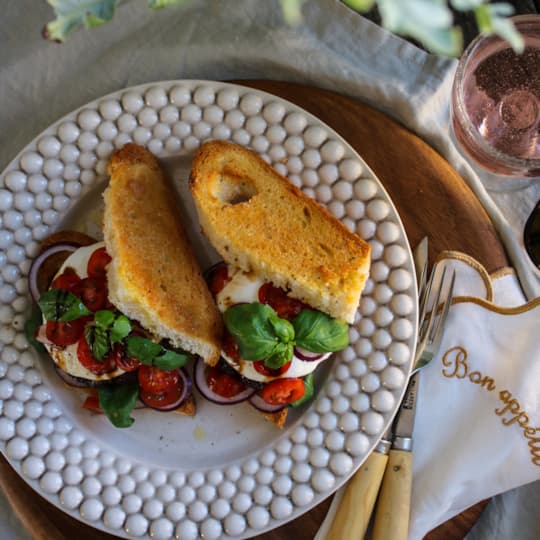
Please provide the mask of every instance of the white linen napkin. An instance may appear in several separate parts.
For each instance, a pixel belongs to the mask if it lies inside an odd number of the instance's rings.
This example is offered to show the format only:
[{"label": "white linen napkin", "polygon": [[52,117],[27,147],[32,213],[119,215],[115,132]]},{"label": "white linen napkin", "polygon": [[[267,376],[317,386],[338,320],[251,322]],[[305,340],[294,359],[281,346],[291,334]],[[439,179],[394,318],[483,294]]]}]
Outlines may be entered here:
[{"label": "white linen napkin", "polygon": [[[439,272],[445,266],[456,268],[456,289],[439,352],[421,373],[414,434],[413,457],[413,485],[409,534],[409,540],[418,540],[435,527],[482,500],[540,478],[540,331],[540,298],[526,303],[514,272],[509,270],[490,276],[478,262],[460,252],[444,252],[440,258]],[[339,503],[339,498],[332,505],[316,539],[323,540]]]}]

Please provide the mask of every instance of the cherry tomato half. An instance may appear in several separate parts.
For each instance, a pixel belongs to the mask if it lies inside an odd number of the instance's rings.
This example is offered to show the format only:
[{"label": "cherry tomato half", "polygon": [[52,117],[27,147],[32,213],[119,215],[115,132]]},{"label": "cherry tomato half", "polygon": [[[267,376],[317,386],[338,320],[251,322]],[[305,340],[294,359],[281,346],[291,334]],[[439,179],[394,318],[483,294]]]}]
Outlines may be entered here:
[{"label": "cherry tomato half", "polygon": [[116,367],[114,352],[109,354],[102,360],[98,360],[94,355],[84,335],[78,340],[77,351],[77,356],[80,363],[88,370],[97,375],[101,375],[113,371]]},{"label": "cherry tomato half", "polygon": [[258,295],[259,300],[261,303],[270,305],[276,312],[280,318],[291,320],[298,315],[301,311],[307,307],[305,304],[298,300],[289,297],[284,290],[269,283],[265,283],[259,288]]},{"label": "cherry tomato half", "polygon": [[282,379],[278,379],[266,384],[260,392],[261,397],[268,403],[274,405],[286,405],[294,402],[300,399],[305,394],[305,388],[303,380],[299,378],[286,378]]},{"label": "cherry tomato half", "polygon": [[272,377],[277,377],[285,373],[289,368],[292,362],[290,361],[286,363],[279,368],[273,369],[268,367],[264,364],[264,360],[262,360],[253,362],[253,366],[256,371],[264,375]]},{"label": "cherry tomato half", "polygon": [[208,367],[206,370],[206,377],[208,386],[212,391],[221,396],[226,398],[230,398],[244,391],[246,387],[243,381],[234,375],[223,371],[216,367]]},{"label": "cherry tomato half", "polygon": [[163,393],[174,388],[179,386],[180,375],[178,369],[172,370],[164,370],[154,367],[143,365],[141,365],[138,371],[138,379],[141,390],[149,393],[156,394]]},{"label": "cherry tomato half", "polygon": [[84,278],[80,283],[77,289],[78,295],[86,307],[93,312],[106,308],[108,304],[108,291],[106,282],[104,279],[90,278]]},{"label": "cherry tomato half", "polygon": [[106,266],[110,263],[111,259],[110,255],[106,251],[105,247],[101,247],[93,252],[88,261],[87,267],[87,271],[88,277],[92,278],[105,279],[106,277]]},{"label": "cherry tomato half", "polygon": [[239,362],[240,358],[238,347],[238,345],[236,341],[232,335],[228,333],[226,333],[223,340],[223,351],[225,355],[236,362]]},{"label": "cherry tomato half", "polygon": [[138,378],[140,389],[140,398],[143,403],[148,406],[157,409],[165,409],[179,400],[183,391],[182,380],[179,373],[179,369],[169,370],[162,370],[158,368],[141,365],[138,372]]},{"label": "cherry tomato half", "polygon": [[84,318],[80,318],[69,322],[47,321],[46,326],[46,338],[58,347],[65,347],[77,343],[83,334],[84,332],[84,327],[86,322]]},{"label": "cherry tomato half", "polygon": [[223,263],[219,263],[210,269],[207,279],[208,285],[211,292],[216,297],[218,293],[222,291],[225,286],[230,280],[228,273],[228,269],[226,264]]},{"label": "cherry tomato half", "polygon": [[72,293],[77,290],[81,282],[81,279],[73,268],[69,267],[65,269],[63,273],[56,277],[51,284],[51,288],[63,290],[67,291]]}]

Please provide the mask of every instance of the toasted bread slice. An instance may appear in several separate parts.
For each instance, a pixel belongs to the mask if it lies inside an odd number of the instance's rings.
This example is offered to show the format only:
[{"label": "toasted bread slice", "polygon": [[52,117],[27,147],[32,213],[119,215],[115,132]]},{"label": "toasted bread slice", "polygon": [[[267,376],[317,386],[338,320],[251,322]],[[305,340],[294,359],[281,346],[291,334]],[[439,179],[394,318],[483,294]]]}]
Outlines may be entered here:
[{"label": "toasted bread slice", "polygon": [[190,245],[178,216],[179,208],[175,203],[176,194],[168,184],[155,157],[143,147],[133,144],[127,144],[113,155],[109,165],[110,182],[104,193],[105,206],[104,217],[104,238],[107,250],[113,259],[107,270],[110,301],[127,316],[138,321],[143,327],[160,338],[166,338],[175,346],[200,356],[211,365],[219,361],[222,331],[221,317],[201,274]]},{"label": "toasted bread slice", "polygon": [[211,141],[202,145],[196,154],[192,163],[190,186],[195,202],[203,232],[225,261],[246,271],[254,271],[265,279],[288,291],[290,295],[334,317],[352,324],[370,267],[370,245],[352,233],[323,207],[305,194],[253,152],[236,144],[220,141]]}]

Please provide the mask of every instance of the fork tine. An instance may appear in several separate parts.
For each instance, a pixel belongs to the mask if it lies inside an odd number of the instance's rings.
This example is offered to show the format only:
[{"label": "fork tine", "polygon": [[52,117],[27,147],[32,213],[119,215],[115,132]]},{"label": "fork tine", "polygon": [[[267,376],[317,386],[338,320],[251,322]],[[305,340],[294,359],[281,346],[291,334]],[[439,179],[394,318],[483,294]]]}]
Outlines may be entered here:
[{"label": "fork tine", "polygon": [[[437,285],[435,292],[435,297],[433,301],[430,313],[426,315],[427,327],[422,334],[429,339],[435,320],[437,312],[437,309],[439,305],[444,282],[447,270],[444,266],[441,277]],[[427,291],[424,307],[426,311],[429,308],[428,303],[429,298],[431,295],[431,291],[433,284],[434,277],[436,273],[436,269],[433,269],[432,274],[433,279],[429,291]]]},{"label": "fork tine", "polygon": [[[444,325],[447,317],[452,300],[453,296],[453,292],[455,283],[455,269],[452,274],[450,284],[446,293],[446,297],[444,301],[443,308],[441,315],[438,317],[436,326],[433,329],[433,333],[429,337],[429,341],[432,342],[432,347],[436,350],[439,346],[442,338]],[[443,282],[441,279],[441,289]]]}]

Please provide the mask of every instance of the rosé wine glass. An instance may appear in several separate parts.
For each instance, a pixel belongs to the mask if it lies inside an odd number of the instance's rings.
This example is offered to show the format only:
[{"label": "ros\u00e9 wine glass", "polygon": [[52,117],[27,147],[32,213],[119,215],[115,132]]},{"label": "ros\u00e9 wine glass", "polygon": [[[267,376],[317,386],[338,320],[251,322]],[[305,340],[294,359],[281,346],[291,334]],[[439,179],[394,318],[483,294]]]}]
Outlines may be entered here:
[{"label": "ros\u00e9 wine glass", "polygon": [[523,35],[525,47],[522,53],[515,53],[506,41],[494,35],[477,37],[465,51],[458,64],[452,92],[452,126],[455,137],[465,155],[487,170],[498,175],[527,177],[540,176],[540,15],[524,15],[511,18],[517,29]]}]

